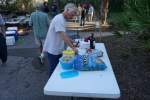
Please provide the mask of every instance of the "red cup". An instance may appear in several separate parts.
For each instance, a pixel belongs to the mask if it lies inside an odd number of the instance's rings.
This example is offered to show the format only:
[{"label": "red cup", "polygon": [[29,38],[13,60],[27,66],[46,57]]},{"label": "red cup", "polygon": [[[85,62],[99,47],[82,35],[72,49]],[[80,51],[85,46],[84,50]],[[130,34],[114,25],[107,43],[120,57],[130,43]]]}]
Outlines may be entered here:
[{"label": "red cup", "polygon": [[88,42],[88,38],[86,38],[85,37],[84,42]]}]

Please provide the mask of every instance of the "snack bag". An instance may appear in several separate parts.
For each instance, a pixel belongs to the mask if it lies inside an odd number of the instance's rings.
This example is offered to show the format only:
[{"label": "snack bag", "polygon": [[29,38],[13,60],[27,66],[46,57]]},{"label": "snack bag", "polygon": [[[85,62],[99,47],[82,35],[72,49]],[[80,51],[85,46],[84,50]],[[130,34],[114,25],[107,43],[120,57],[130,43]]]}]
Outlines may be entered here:
[{"label": "snack bag", "polygon": [[99,70],[103,70],[107,68],[107,67],[103,61],[98,57],[97,58],[95,54],[92,54],[92,55],[87,53],[83,55],[76,55],[75,58],[76,58],[74,62],[74,69],[82,71],[90,71]]}]

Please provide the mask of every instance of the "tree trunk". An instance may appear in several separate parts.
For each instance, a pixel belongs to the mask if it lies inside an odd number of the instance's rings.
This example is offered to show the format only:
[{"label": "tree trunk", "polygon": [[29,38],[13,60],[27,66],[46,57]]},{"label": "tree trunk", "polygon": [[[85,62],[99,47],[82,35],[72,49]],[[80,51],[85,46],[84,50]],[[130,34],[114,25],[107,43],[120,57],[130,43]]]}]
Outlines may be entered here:
[{"label": "tree trunk", "polygon": [[101,18],[101,23],[104,24],[106,24],[107,15],[108,11],[109,0],[101,0],[100,10],[101,12],[101,16],[100,20]]}]

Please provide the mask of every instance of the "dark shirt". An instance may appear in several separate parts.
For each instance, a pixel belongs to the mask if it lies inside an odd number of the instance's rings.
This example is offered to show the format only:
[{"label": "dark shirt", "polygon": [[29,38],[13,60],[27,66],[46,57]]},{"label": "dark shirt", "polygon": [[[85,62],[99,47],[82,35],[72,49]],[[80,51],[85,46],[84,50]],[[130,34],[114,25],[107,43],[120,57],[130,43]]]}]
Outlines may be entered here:
[{"label": "dark shirt", "polygon": [[53,4],[50,6],[50,8],[52,11],[53,12],[57,12],[57,6]]},{"label": "dark shirt", "polygon": [[43,12],[48,13],[49,13],[49,9],[48,6],[43,6],[42,9]]},{"label": "dark shirt", "polygon": [[86,9],[85,9],[81,11],[81,18],[85,18],[86,14]]}]

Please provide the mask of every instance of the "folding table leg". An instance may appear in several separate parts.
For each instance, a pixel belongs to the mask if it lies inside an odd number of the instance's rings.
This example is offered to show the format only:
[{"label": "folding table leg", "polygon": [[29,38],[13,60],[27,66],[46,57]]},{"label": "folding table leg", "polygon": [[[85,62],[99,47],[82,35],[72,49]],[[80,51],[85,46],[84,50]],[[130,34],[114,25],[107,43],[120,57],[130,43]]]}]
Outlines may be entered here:
[{"label": "folding table leg", "polygon": [[[71,100],[83,100],[81,99],[88,100],[96,100],[93,98],[88,98],[80,97],[74,98],[76,97],[71,97]],[[104,100],[102,99],[101,99],[99,100]]]},{"label": "folding table leg", "polygon": [[71,100],[74,100],[74,97],[71,97]]},{"label": "folding table leg", "polygon": [[76,97],[71,97],[71,100],[79,100],[80,98],[81,97],[75,98]]},{"label": "folding table leg", "polygon": [[80,38],[79,31],[77,27],[77,37]]}]

